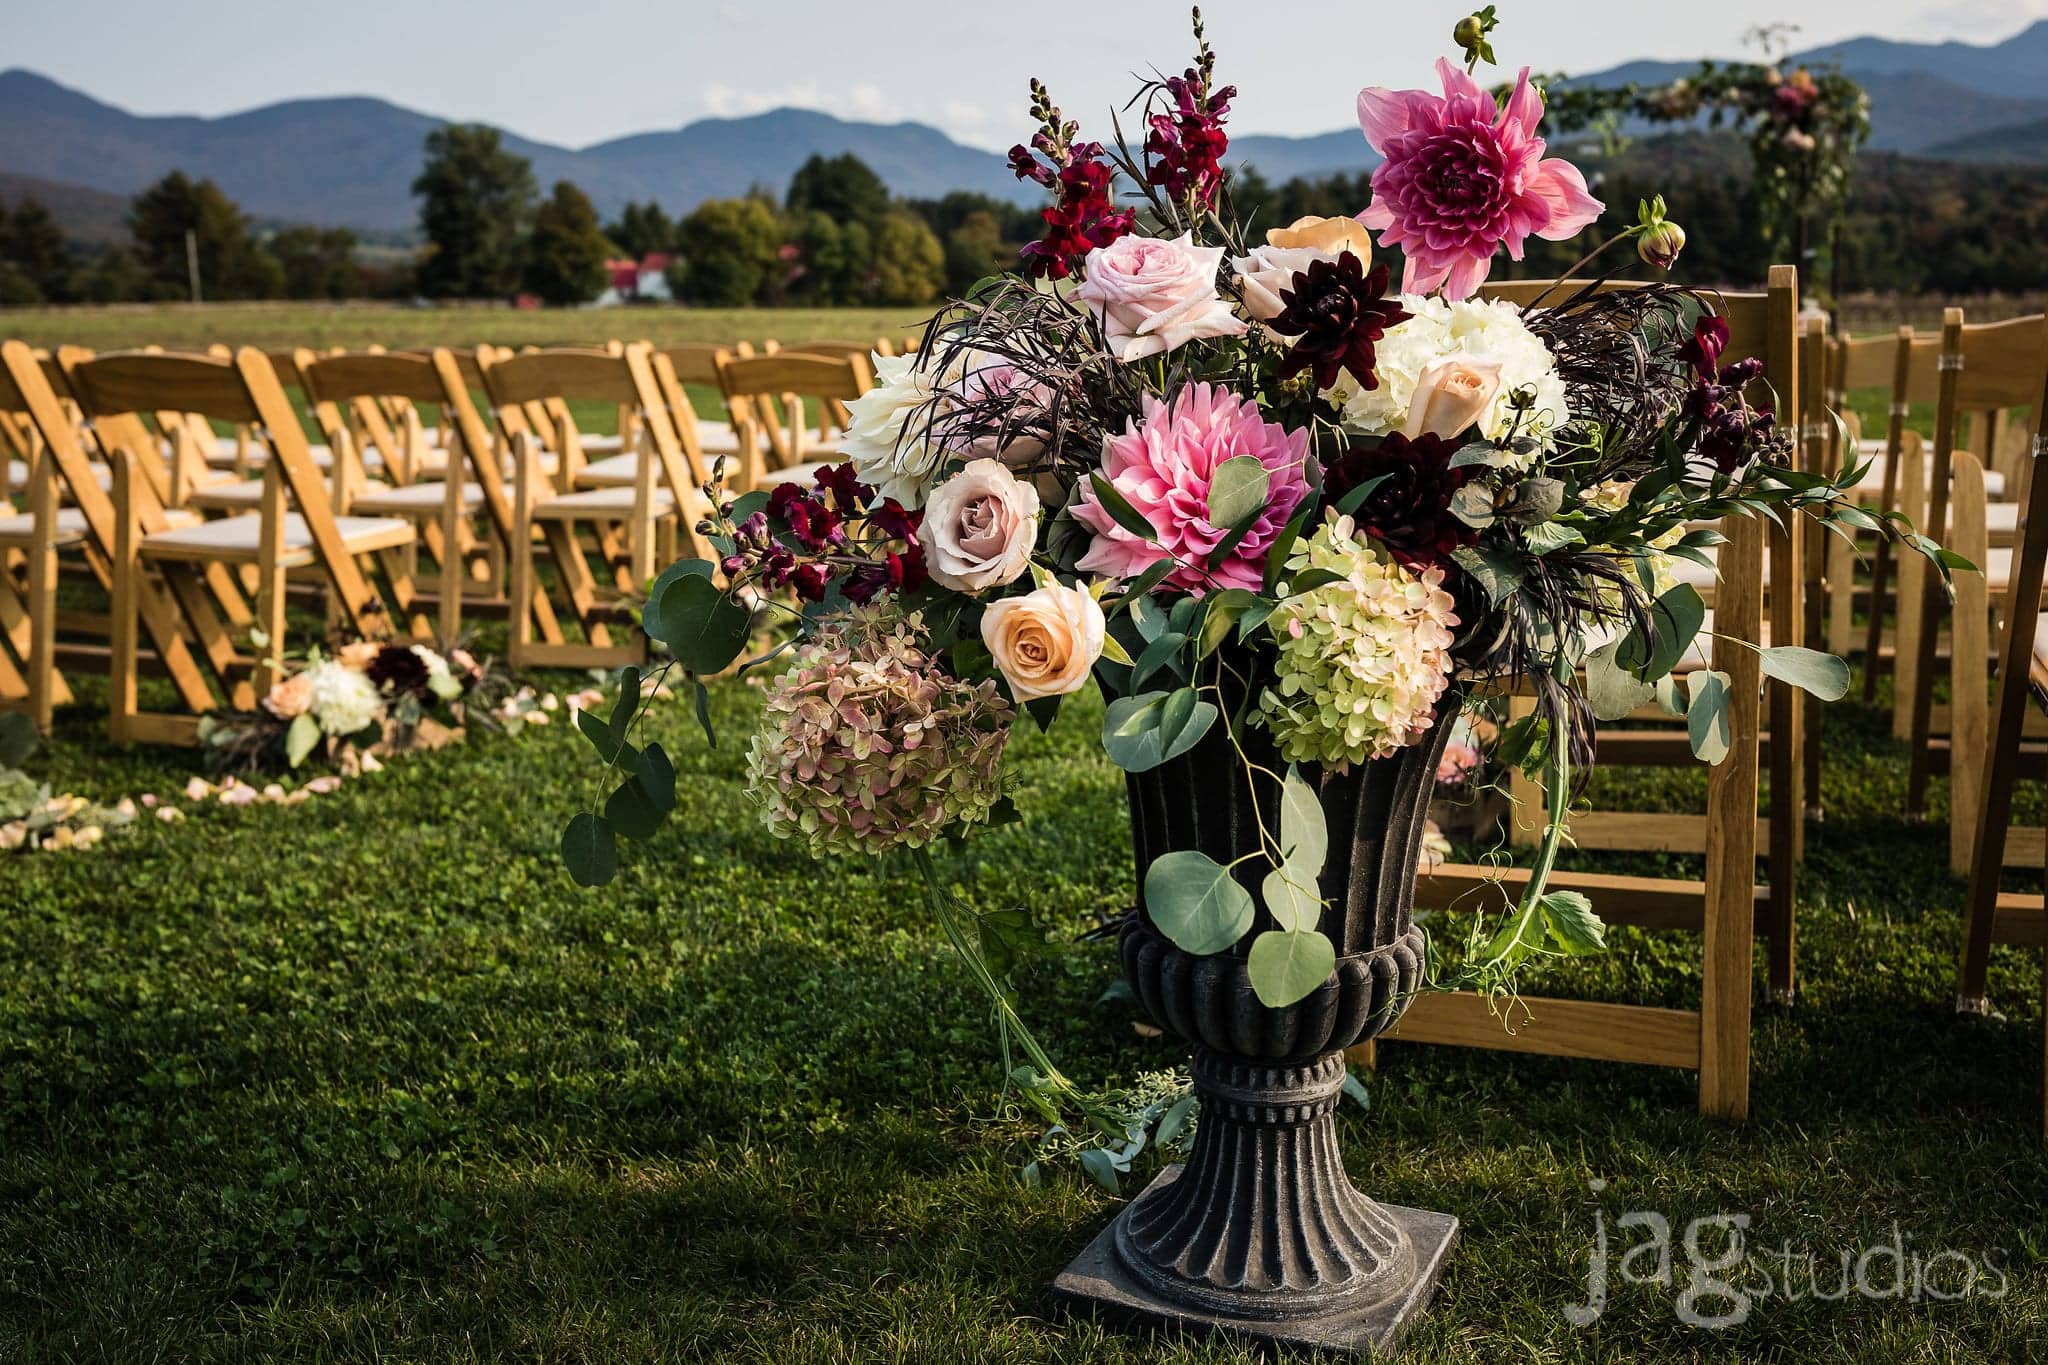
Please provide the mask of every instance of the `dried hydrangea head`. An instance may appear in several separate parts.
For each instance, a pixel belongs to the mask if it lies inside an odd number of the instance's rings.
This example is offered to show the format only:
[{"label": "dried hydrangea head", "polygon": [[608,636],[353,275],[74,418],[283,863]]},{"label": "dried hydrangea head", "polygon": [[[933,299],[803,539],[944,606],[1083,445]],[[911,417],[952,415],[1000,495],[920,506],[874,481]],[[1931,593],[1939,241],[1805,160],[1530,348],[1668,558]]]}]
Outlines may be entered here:
[{"label": "dried hydrangea head", "polygon": [[1359,532],[1350,517],[1332,517],[1291,552],[1283,581],[1313,568],[1328,569],[1345,577],[1284,600],[1266,624],[1278,647],[1274,679],[1260,695],[1258,712],[1287,760],[1337,767],[1389,755],[1424,738],[1452,670],[1451,648],[1458,620],[1440,568],[1417,574],[1399,565]]},{"label": "dried hydrangea head", "polygon": [[802,648],[791,668],[768,686],[763,720],[748,753],[748,791],[777,837],[801,838],[817,853],[870,853],[929,844],[952,825],[982,822],[1002,794],[1000,760],[1015,713],[992,680],[973,685],[945,674],[925,648],[925,632],[918,618],[891,618],[879,611],[858,611]]}]

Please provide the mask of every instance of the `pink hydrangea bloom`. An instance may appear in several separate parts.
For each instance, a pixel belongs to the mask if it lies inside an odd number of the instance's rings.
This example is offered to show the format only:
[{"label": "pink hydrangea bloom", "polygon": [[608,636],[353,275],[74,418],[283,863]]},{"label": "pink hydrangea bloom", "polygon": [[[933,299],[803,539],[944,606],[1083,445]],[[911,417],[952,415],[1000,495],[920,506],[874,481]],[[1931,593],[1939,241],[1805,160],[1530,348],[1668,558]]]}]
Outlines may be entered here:
[{"label": "pink hydrangea bloom", "polygon": [[1358,219],[1406,254],[1403,292],[1426,293],[1441,286],[1451,301],[1469,297],[1488,276],[1493,255],[1504,245],[1513,259],[1521,259],[1527,236],[1564,241],[1597,219],[1604,205],[1590,195],[1581,172],[1566,160],[1544,157],[1545,142],[1534,134],[1544,108],[1523,67],[1505,108],[1449,60],[1436,64],[1445,94],[1368,87],[1358,95],[1358,118],[1370,145],[1386,159],[1372,176],[1373,202]]},{"label": "pink hydrangea bloom", "polygon": [[[1158,533],[1151,542],[1120,527],[1096,498],[1090,482],[1081,482],[1072,514],[1095,533],[1090,548],[1077,564],[1079,570],[1135,578],[1169,552],[1184,562],[1164,579],[1164,585],[1194,590],[1209,586],[1259,588],[1267,550],[1305,495],[1309,434],[1265,421],[1256,405],[1232,392],[1199,382],[1187,385],[1169,406],[1147,395],[1141,419],[1130,421],[1124,434],[1105,438],[1102,473]],[[1219,566],[1203,572],[1209,556],[1230,532],[1208,520],[1208,498],[1213,474],[1227,459],[1251,455],[1268,469],[1266,508]]]}]

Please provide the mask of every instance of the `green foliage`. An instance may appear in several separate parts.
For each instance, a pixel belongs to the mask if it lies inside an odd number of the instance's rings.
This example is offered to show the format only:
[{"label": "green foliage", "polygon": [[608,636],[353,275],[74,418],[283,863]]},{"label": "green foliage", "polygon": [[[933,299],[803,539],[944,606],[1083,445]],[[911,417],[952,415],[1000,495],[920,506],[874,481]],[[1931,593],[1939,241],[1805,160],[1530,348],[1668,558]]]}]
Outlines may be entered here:
[{"label": "green foliage", "polygon": [[793,175],[785,196],[786,207],[795,215],[819,213],[840,224],[859,223],[877,232],[890,208],[889,190],[879,176],[851,152],[832,157],[816,154],[807,159]]},{"label": "green foliage", "polygon": [[353,259],[359,242],[355,233],[345,228],[301,227],[284,228],[267,239],[264,247],[277,262],[282,273],[283,293],[289,298],[341,300],[358,297],[364,292],[362,276]]},{"label": "green foliage", "polygon": [[271,298],[281,291],[283,282],[279,265],[252,240],[248,219],[211,179],[194,180],[175,170],[137,195],[129,206],[128,223],[136,256],[148,279],[147,288],[155,298],[182,300],[190,297],[187,239],[190,233],[197,260],[202,296],[209,299]]},{"label": "green foliage", "polygon": [[681,259],[671,268],[670,285],[678,298],[691,303],[722,307],[738,307],[759,301],[778,264],[782,233],[773,205],[751,198],[706,201],[684,219],[677,234]]},{"label": "green foliage", "polygon": [[678,226],[664,211],[658,202],[650,201],[644,204],[629,201],[623,208],[619,219],[603,228],[604,234],[621,252],[637,261],[652,253],[672,252],[677,246]]},{"label": "green foliage", "polygon": [[453,124],[434,129],[425,138],[425,162],[411,189],[421,202],[420,225],[430,247],[419,268],[419,289],[429,297],[505,298],[519,286],[536,191],[530,162],[504,148],[498,130],[480,124]]},{"label": "green foliage", "polygon": [[944,253],[939,241],[922,219],[907,211],[897,210],[885,215],[876,229],[872,273],[874,302],[886,305],[920,306],[930,304],[938,298],[945,281]]},{"label": "green foliage", "polygon": [[73,299],[72,275],[76,266],[59,225],[46,207],[33,196],[24,196],[8,211],[0,205],[0,267],[22,284],[12,301],[16,306],[38,302],[64,303]]},{"label": "green foliage", "polygon": [[535,212],[523,275],[523,287],[551,305],[566,306],[590,302],[604,289],[608,278],[605,266],[614,249],[601,230],[594,207],[586,195],[571,182],[561,181]]},{"label": "green foliage", "polygon": [[1199,850],[1180,850],[1161,855],[1145,870],[1144,907],[1154,926],[1178,947],[1189,954],[1204,955],[1228,951],[1253,925],[1256,912],[1251,894],[1235,881],[1229,870]]}]

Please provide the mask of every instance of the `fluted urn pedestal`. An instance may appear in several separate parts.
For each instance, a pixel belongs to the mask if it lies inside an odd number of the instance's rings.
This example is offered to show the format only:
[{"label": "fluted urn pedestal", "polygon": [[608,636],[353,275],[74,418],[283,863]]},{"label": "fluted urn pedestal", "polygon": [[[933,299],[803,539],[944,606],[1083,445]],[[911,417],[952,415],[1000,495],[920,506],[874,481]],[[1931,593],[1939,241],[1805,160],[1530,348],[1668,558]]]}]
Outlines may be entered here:
[{"label": "fluted urn pedestal", "polygon": [[[1159,1025],[1191,1043],[1200,1122],[1188,1162],[1163,1170],[1054,1282],[1055,1299],[1121,1321],[1362,1354],[1389,1350],[1428,1302],[1459,1232],[1452,1216],[1379,1203],[1354,1187],[1343,1167],[1334,1117],[1345,1076],[1343,1050],[1391,1028],[1420,979],[1424,942],[1411,920],[1413,885],[1424,819],[1457,698],[1445,696],[1437,729],[1422,743],[1344,774],[1303,771],[1317,785],[1330,835],[1321,928],[1339,949],[1336,967],[1321,987],[1291,1007],[1269,1008],[1252,991],[1245,967],[1250,935],[1233,952],[1197,957],[1177,949],[1138,910],[1126,922],[1119,938],[1124,971],[1139,1001]],[[1187,756],[1128,780],[1140,885],[1152,860],[1174,850],[1197,849],[1228,865],[1259,848],[1259,826],[1278,831],[1278,784],[1251,779],[1219,726]],[[1243,736],[1250,759],[1271,773],[1285,771],[1260,730]],[[1255,895],[1267,864],[1253,857],[1234,871]],[[1262,910],[1255,931],[1274,927]]]}]

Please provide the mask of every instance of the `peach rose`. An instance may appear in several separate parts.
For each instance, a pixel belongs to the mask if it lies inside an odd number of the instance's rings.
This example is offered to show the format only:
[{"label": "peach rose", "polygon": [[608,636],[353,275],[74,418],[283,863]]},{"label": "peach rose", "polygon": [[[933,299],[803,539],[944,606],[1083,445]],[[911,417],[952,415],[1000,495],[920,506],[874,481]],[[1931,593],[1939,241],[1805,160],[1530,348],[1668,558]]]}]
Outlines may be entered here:
[{"label": "peach rose", "polygon": [[374,661],[381,650],[381,646],[373,642],[359,641],[339,647],[336,660],[344,667],[357,672],[366,671],[370,664]]},{"label": "peach rose", "polygon": [[1402,434],[1411,440],[1428,433],[1447,440],[1462,434],[1479,419],[1500,389],[1500,363],[1447,356],[1434,362],[1421,371],[1414,388]]},{"label": "peach rose", "polygon": [[1282,311],[1286,305],[1280,294],[1291,289],[1295,275],[1306,271],[1315,260],[1326,259],[1325,253],[1306,247],[1279,247],[1268,244],[1254,249],[1246,256],[1233,258],[1232,265],[1236,273],[1236,283],[1246,312],[1256,321],[1267,322]]},{"label": "peach rose", "polygon": [[1344,217],[1318,217],[1310,215],[1298,218],[1285,228],[1269,229],[1266,235],[1268,246],[1291,249],[1306,249],[1331,257],[1348,250],[1357,256],[1362,267],[1370,268],[1373,244],[1369,231],[1355,219]]},{"label": "peach rose", "polygon": [[1018,701],[1073,693],[1082,687],[1102,649],[1106,622],[1101,608],[1089,591],[1051,583],[1023,596],[1006,597],[990,605],[981,620],[982,639]]},{"label": "peach rose", "polygon": [[1242,334],[1247,328],[1217,293],[1216,280],[1224,249],[1194,247],[1189,232],[1171,240],[1129,235],[1086,254],[1084,283],[1072,294],[1075,300],[1090,307],[1101,320],[1109,350],[1118,361],[1129,362],[1176,349],[1189,341]]},{"label": "peach rose", "polygon": [[985,457],[970,461],[960,472],[931,491],[919,536],[931,578],[942,586],[972,594],[1014,581],[1026,570],[1037,536],[1041,503],[1036,488],[1019,480],[1000,460]]},{"label": "peach rose", "polygon": [[292,720],[305,713],[310,706],[312,698],[311,679],[301,672],[273,685],[264,701],[264,707],[281,720]]}]

